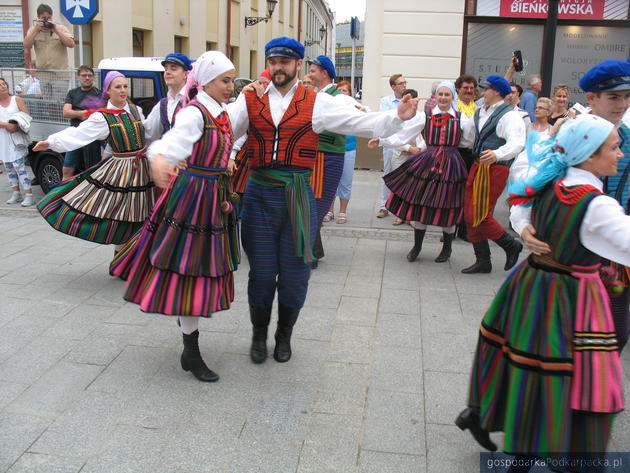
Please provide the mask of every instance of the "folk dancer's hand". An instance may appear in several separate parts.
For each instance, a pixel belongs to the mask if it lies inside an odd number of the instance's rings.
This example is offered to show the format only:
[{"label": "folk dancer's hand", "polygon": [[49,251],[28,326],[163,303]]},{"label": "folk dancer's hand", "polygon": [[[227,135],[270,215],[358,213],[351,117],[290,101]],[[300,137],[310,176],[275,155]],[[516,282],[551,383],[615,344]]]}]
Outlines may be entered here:
[{"label": "folk dancer's hand", "polygon": [[533,225],[529,224],[523,230],[521,234],[521,238],[522,240],[530,250],[530,251],[536,255],[550,254],[551,250],[548,244],[534,237],[536,230]]}]

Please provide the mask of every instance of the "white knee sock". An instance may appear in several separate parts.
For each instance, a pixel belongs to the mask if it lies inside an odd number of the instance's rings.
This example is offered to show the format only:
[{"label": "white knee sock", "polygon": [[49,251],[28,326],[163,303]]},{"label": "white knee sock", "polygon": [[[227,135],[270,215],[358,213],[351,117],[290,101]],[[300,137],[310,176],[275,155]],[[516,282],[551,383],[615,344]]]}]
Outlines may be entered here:
[{"label": "white knee sock", "polygon": [[453,226],[446,227],[442,227],[443,232],[449,234],[455,233],[456,229],[456,225],[451,225]]},{"label": "white knee sock", "polygon": [[181,327],[182,333],[189,335],[198,329],[199,317],[185,316],[179,316],[179,320]]},{"label": "white knee sock", "polygon": [[425,224],[423,224],[419,222],[413,222],[413,225],[415,229],[420,230],[425,230],[429,227]]}]

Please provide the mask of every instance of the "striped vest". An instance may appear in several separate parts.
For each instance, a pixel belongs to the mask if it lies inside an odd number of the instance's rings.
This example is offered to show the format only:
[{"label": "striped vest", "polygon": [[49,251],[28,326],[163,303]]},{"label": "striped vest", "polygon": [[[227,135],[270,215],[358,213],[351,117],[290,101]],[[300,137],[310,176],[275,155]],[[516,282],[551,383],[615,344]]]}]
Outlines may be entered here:
[{"label": "striped vest", "polygon": [[481,130],[479,130],[479,117],[481,108],[477,109],[474,115],[474,121],[476,132],[475,140],[472,149],[473,155],[476,157],[480,155],[483,150],[488,149],[495,150],[506,143],[505,139],[499,137],[496,133],[496,128],[500,119],[508,112],[511,110],[510,106],[503,102],[492,114],[487,120]]},{"label": "striped vest", "polygon": [[109,128],[110,133],[107,141],[111,148],[114,154],[119,154],[132,152],[140,150],[145,146],[144,129],[140,115],[135,105],[129,104],[130,112],[114,113],[101,112],[106,121]]},{"label": "striped vest", "polygon": [[[340,155],[345,154],[346,136],[339,134],[325,131],[319,134],[318,145],[318,150],[325,153],[332,153]],[[341,94],[335,85],[322,92],[334,96]]]},{"label": "striped vest", "polygon": [[245,94],[249,120],[248,138],[246,144],[247,161],[250,168],[289,166],[311,169],[314,167],[318,144],[318,135],[312,131],[312,116],[316,95],[314,91],[306,89],[299,83],[295,94],[280,122],[276,128],[271,115],[268,93],[259,98],[254,92]]},{"label": "striped vest", "polygon": [[564,265],[571,265],[590,266],[599,263],[601,258],[582,245],[579,239],[580,227],[590,202],[601,193],[591,186],[580,186],[564,187],[557,182],[548,186],[535,201],[532,210],[532,223],[537,231],[536,237],[543,241],[550,242],[551,250],[550,256],[556,261]]},{"label": "striped vest", "polygon": [[425,126],[422,132],[425,143],[429,146],[444,146],[455,147],[459,145],[462,133],[460,122],[461,113],[457,110],[455,118],[449,113],[439,113],[433,116],[430,110],[426,110],[426,119]]}]

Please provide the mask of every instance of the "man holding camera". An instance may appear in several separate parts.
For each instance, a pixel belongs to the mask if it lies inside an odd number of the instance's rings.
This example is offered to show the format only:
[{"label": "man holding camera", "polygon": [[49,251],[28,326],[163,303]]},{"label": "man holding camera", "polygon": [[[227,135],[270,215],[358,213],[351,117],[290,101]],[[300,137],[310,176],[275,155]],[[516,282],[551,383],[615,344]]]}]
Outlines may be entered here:
[{"label": "man holding camera", "polygon": [[[68,70],[69,66],[67,48],[74,48],[75,44],[72,33],[63,25],[53,22],[52,15],[52,8],[45,4],[40,4],[37,9],[37,19],[34,24],[28,31],[24,41],[24,47],[27,51],[33,46],[35,53],[35,64],[38,69]],[[61,92],[60,100],[64,97],[69,85],[68,80],[61,77],[57,77],[55,73],[48,73],[46,77],[40,76],[44,86],[43,93]]]}]

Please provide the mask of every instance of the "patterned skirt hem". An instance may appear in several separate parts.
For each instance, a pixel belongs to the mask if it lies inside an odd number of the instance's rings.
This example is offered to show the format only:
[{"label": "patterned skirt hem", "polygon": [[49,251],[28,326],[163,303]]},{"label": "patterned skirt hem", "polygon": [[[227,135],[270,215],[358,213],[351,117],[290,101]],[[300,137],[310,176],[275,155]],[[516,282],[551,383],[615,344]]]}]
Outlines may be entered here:
[{"label": "patterned skirt hem", "polygon": [[386,206],[388,210],[401,219],[408,221],[415,221],[425,225],[429,225],[443,227],[448,227],[458,224],[462,221],[463,213],[463,207],[451,208],[438,208],[416,205],[406,202],[393,193],[388,200]]}]

